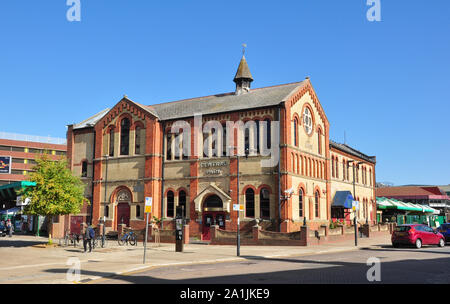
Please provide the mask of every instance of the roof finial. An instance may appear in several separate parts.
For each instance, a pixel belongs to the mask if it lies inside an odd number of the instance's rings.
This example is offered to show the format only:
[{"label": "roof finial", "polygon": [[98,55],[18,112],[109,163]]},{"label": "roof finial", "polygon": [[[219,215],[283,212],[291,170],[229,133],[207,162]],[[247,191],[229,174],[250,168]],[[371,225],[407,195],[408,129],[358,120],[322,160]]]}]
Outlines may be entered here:
[{"label": "roof finial", "polygon": [[243,47],[243,51],[242,49],[243,57],[245,55],[245,51],[247,46],[247,44],[243,43],[242,45]]}]

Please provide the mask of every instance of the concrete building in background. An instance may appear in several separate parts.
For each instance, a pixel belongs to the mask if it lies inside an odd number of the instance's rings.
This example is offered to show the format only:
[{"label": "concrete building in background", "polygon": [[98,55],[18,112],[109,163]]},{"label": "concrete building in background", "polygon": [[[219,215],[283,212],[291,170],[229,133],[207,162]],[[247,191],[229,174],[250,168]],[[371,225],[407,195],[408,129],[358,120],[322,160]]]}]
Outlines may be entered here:
[{"label": "concrete building in background", "polygon": [[62,138],[56,138],[16,134],[12,133],[0,132],[0,161],[4,164],[0,164],[0,186],[15,182],[27,180],[27,177],[32,170],[32,167],[36,164],[35,160],[37,156],[45,151],[50,155],[50,158],[55,160],[66,155],[67,150],[66,139]]},{"label": "concrete building in background", "polygon": [[[37,136],[0,132],[0,209],[4,218],[8,214],[12,214],[11,218],[15,227],[15,232],[34,233],[46,232],[45,217],[41,216],[28,216],[19,212],[26,203],[26,199],[17,198],[17,193],[25,187],[31,186],[36,183],[28,183],[29,174],[33,171],[33,167],[36,163],[36,159],[40,154],[47,153],[51,159],[57,160],[66,155],[66,139],[62,138],[57,138]],[[55,217],[54,229],[59,227],[59,217]]]}]

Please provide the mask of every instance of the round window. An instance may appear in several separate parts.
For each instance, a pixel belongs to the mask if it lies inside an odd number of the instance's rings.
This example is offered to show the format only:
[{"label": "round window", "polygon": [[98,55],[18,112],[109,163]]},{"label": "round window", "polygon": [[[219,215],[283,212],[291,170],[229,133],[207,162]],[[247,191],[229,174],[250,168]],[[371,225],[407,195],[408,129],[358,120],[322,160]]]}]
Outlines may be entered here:
[{"label": "round window", "polygon": [[304,124],[305,131],[308,135],[311,134],[313,128],[312,117],[310,109],[307,107],[306,106],[303,115],[303,126]]}]

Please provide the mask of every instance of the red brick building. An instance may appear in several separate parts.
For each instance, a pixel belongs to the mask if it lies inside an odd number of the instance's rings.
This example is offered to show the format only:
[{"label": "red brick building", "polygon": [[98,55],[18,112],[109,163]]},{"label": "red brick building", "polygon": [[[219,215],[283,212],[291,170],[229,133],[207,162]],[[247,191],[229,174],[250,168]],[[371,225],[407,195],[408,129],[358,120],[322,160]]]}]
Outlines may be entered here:
[{"label": "red brick building", "polygon": [[[249,88],[253,79],[244,56],[233,79],[237,86],[233,92],[146,106],[133,101],[125,96],[115,105],[77,124],[68,126],[67,138],[68,156],[74,174],[82,176],[87,186],[85,195],[93,202],[85,214],[78,215],[80,221],[92,219],[94,226],[104,216],[108,230],[116,230],[121,223],[139,230],[145,226],[144,203],[146,197],[153,197],[152,216],[165,218],[164,226],[172,225],[176,206],[184,206],[191,234],[207,240],[210,225],[217,224],[222,230],[237,230],[237,212],[233,210],[233,204],[243,205],[243,211],[239,213],[242,230],[249,229],[258,221],[265,229],[288,232],[299,230],[305,223],[311,227],[327,225],[331,219],[331,207],[336,191],[353,189],[353,179],[348,176],[341,180],[338,175],[332,175],[331,158],[358,163],[356,188],[367,209],[359,218],[363,222],[376,220],[375,191],[375,159],[345,145],[331,145],[329,137],[330,123],[309,78],[299,82],[254,89]],[[333,186],[336,181],[341,186]]]}]

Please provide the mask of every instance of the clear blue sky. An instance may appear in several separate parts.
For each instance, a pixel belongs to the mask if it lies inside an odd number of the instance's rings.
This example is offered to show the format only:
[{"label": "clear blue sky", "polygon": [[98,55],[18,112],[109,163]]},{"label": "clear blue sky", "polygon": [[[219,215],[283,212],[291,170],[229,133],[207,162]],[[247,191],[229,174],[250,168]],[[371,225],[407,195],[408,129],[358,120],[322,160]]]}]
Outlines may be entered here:
[{"label": "clear blue sky", "polygon": [[331,139],[342,143],[345,130],[348,144],[369,155],[377,155],[377,180],[403,184],[417,183],[432,184],[450,184],[450,178],[450,0],[423,1],[381,0],[381,22],[368,22],[366,0],[216,1],[81,0],[81,22],[68,22],[66,0],[27,1],[23,0],[0,0],[0,83],[2,115],[0,122],[0,131],[59,137],[65,137],[66,125],[80,121],[116,103],[125,94],[139,103],[150,104],[231,91],[235,89],[233,80],[241,55],[241,44],[245,42],[248,46],[246,57],[254,78],[253,88],[299,81],[309,75],[331,124]]}]

